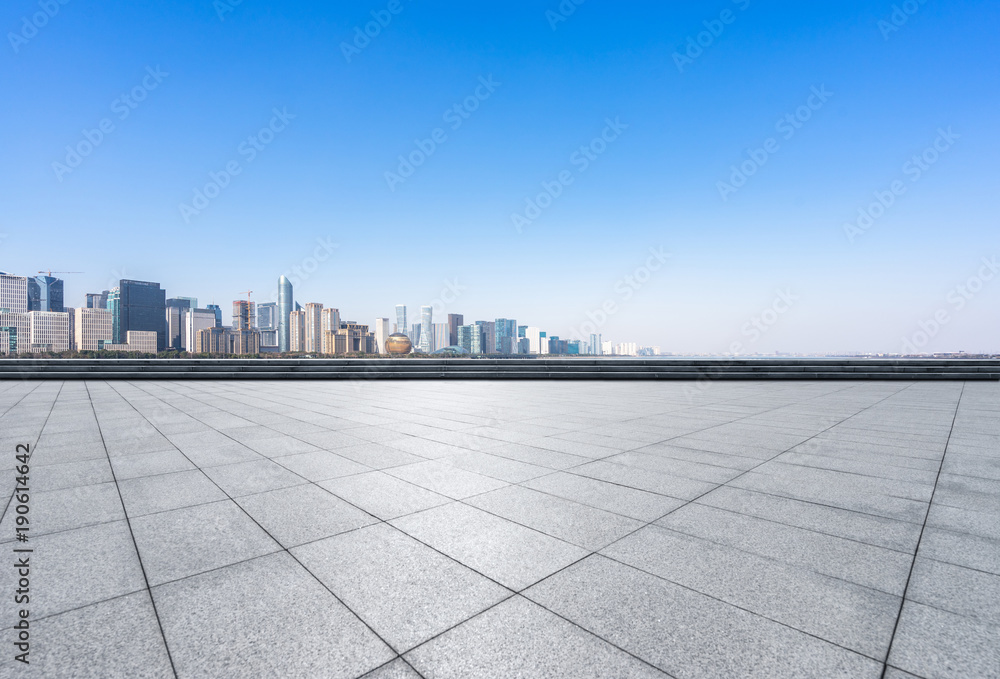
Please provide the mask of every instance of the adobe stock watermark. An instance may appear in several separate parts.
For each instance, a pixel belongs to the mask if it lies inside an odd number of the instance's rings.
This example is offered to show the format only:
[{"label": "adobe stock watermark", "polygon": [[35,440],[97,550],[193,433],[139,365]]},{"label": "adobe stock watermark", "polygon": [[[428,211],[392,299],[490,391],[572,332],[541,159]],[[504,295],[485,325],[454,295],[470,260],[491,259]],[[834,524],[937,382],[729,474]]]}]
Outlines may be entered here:
[{"label": "adobe stock watermark", "polygon": [[647,259],[631,272],[616,281],[612,287],[613,295],[607,297],[598,307],[586,311],[587,320],[571,330],[571,336],[586,338],[602,329],[614,315],[620,311],[623,303],[632,299],[637,292],[651,281],[655,273],[662,269],[672,256],[661,247],[649,247]]},{"label": "adobe stock watermark", "polygon": [[524,198],[525,207],[523,212],[511,213],[511,221],[518,234],[523,233],[524,227],[529,226],[541,216],[544,210],[548,209],[563,193],[565,189],[573,184],[576,178],[587,170],[629,126],[616,117],[615,119],[605,118],[606,124],[601,133],[587,144],[581,146],[569,156],[569,162],[573,169],[565,169],[559,172],[553,180],[541,182],[542,191],[533,197]]},{"label": "adobe stock watermark", "polygon": [[353,36],[350,42],[342,41],[340,45],[341,51],[347,63],[351,63],[354,57],[358,55],[391,24],[393,18],[405,9],[402,0],[390,0],[384,9],[370,11],[373,20],[361,26],[355,26]]},{"label": "adobe stock watermark", "polygon": [[980,267],[975,274],[946,293],[945,298],[946,305],[939,308],[929,317],[921,320],[917,323],[918,329],[901,339],[902,343],[900,353],[909,355],[923,353],[921,350],[940,333],[942,329],[954,320],[954,314],[959,312],[1000,273],[1000,264],[995,256],[982,258]]},{"label": "adobe stock watermark", "polygon": [[[856,238],[866,233],[884,216],[888,209],[895,204],[897,199],[907,193],[908,187],[904,179],[894,179],[885,190],[877,190],[872,194],[875,200],[867,206],[858,209],[858,213],[853,222],[844,222],[843,229],[849,243],[853,244]],[[952,148],[956,140],[962,138],[948,126],[947,130],[940,128],[934,142],[919,153],[914,155],[902,165],[901,174],[912,183],[918,182],[932,166],[938,162],[944,153]]]},{"label": "adobe stock watermark", "polygon": [[[389,189],[394,192],[399,184],[405,183],[449,138],[447,129],[438,126],[426,138],[413,140],[415,148],[406,155],[399,154],[396,171],[386,171],[384,176]],[[442,120],[452,132],[457,131],[485,101],[489,99],[502,83],[495,81],[492,74],[486,77],[480,76],[478,80],[479,83],[471,94],[449,108],[442,114]]]},{"label": "adobe stock watermark", "polygon": [[222,190],[230,184],[233,178],[241,173],[245,167],[254,161],[260,152],[273,142],[277,135],[286,129],[290,121],[298,116],[288,113],[286,108],[272,108],[273,115],[268,124],[241,142],[237,148],[237,153],[245,159],[241,162],[238,158],[231,160],[218,172],[212,171],[208,172],[209,180],[203,187],[194,189],[191,204],[179,203],[178,209],[186,224],[190,224],[192,218],[199,215],[209,206],[210,202],[221,194]]},{"label": "adobe stock watermark", "polygon": [[[731,172],[728,182],[722,181],[717,182],[717,189],[723,201],[728,201],[729,197],[740,189],[768,162],[769,158],[781,149],[781,145],[777,137],[768,137],[759,148],[746,150],[746,159],[730,168]],[[834,94],[826,89],[825,85],[811,87],[811,92],[804,104],[777,120],[774,127],[784,141],[791,140],[795,135]]]},{"label": "adobe stock watermark", "polygon": [[545,17],[549,24],[552,31],[557,30],[559,24],[568,20],[575,12],[578,7],[583,4],[586,0],[561,0],[555,11],[551,9],[545,11]]},{"label": "adobe stock watermark", "polygon": [[[722,10],[717,18],[703,21],[704,30],[688,37],[682,52],[676,50],[672,56],[679,73],[683,74],[686,67],[690,65],[703,54],[706,49],[710,48],[723,33],[727,27],[735,22],[738,14],[729,8]],[[732,0],[740,12],[744,11],[750,6],[751,0]]]},{"label": "adobe stock watermark", "polygon": [[790,288],[775,290],[775,296],[769,305],[746,321],[740,328],[740,333],[746,340],[733,339],[728,348],[730,358],[717,364],[717,369],[704,371],[692,385],[686,386],[684,393],[689,404],[693,402],[694,396],[707,390],[714,381],[736,362],[738,355],[742,354],[775,326],[781,318],[794,307],[799,298]]},{"label": "adobe stock watermark", "polygon": [[[81,166],[85,158],[89,157],[117,128],[113,118],[102,118],[95,128],[81,130],[82,139],[74,144],[65,146],[66,154],[62,161],[53,161],[52,168],[57,179],[62,183],[65,176]],[[163,72],[158,64],[156,67],[146,67],[146,73],[139,84],[133,87],[129,92],[121,94],[110,103],[110,109],[119,122],[123,121],[148,97],[149,93],[157,88],[170,73]]]},{"label": "adobe stock watermark", "polygon": [[919,11],[922,5],[926,4],[927,0],[906,0],[899,4],[894,4],[891,13],[888,18],[879,20],[877,26],[884,40],[888,41],[891,35],[901,29],[909,20],[914,15]]},{"label": "adobe stock watermark", "polygon": [[[285,276],[294,288],[313,277],[323,264],[330,260],[339,248],[339,244],[334,242],[330,236],[316,238],[311,254],[307,255],[297,264],[292,266],[281,274]],[[270,296],[269,301],[277,303],[280,292],[275,287]]]},{"label": "adobe stock watermark", "polygon": [[213,7],[216,11],[217,16],[220,21],[224,22],[227,14],[230,14],[234,12],[236,7],[242,4],[243,0],[214,0]]},{"label": "adobe stock watermark", "polygon": [[9,30],[7,37],[15,54],[32,39],[36,36],[41,29],[48,25],[49,21],[59,13],[61,6],[67,5],[70,0],[39,0],[38,4],[39,10],[30,15],[22,16],[20,29],[16,32]]}]

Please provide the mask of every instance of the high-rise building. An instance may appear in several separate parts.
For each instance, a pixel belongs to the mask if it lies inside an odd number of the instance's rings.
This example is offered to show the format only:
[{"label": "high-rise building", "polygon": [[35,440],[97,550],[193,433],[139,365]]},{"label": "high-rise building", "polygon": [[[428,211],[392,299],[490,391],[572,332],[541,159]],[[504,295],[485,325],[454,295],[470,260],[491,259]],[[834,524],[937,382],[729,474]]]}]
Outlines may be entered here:
[{"label": "high-rise building", "polygon": [[516,320],[512,319],[498,318],[495,322],[495,351],[500,354],[517,354],[517,327]]},{"label": "high-rise building", "polygon": [[319,353],[322,349],[322,324],[321,313],[324,306],[320,303],[308,303],[305,308],[304,333],[305,351]]},{"label": "high-rise building", "polygon": [[341,322],[341,327],[335,332],[331,332],[328,341],[334,348],[333,353],[338,354],[360,353],[365,354],[374,353],[374,347],[375,343],[374,334],[369,332],[368,326],[351,321]]},{"label": "high-rise building", "polygon": [[588,353],[592,355],[602,355],[602,338],[601,334],[592,334],[590,336]]},{"label": "high-rise building", "polygon": [[450,334],[449,323],[433,323],[433,352],[449,346]]},{"label": "high-rise building", "polygon": [[482,326],[475,324],[459,326],[458,331],[458,345],[467,351],[472,354],[480,354],[484,353],[483,331]]},{"label": "high-rise building", "polygon": [[411,341],[411,343],[414,347],[418,347],[420,341],[421,329],[421,325],[418,323],[412,325],[411,329],[408,334]]},{"label": "high-rise building", "polygon": [[305,310],[298,309],[290,312],[288,325],[289,329],[289,339],[288,352],[301,353],[306,351],[305,346],[305,339],[306,325],[305,320],[306,314]]},{"label": "high-rise building", "polygon": [[321,352],[324,354],[331,354],[335,353],[334,335],[340,329],[341,323],[339,310],[335,308],[323,308],[321,311]]},{"label": "high-rise building", "polygon": [[277,303],[273,302],[258,303],[257,310],[257,326],[261,334],[260,342],[262,347],[278,347],[277,312]]},{"label": "high-rise building", "polygon": [[183,325],[185,316],[185,311],[191,308],[191,298],[171,298],[166,300],[166,309],[165,314],[166,318],[167,344],[167,348],[178,350],[182,349],[183,345],[184,329]]},{"label": "high-rise building", "polygon": [[10,354],[31,352],[29,320],[27,312],[18,312],[8,311],[4,308],[0,308],[0,354]]},{"label": "high-rise building", "polygon": [[232,332],[224,327],[213,326],[199,330],[195,335],[194,352],[200,354],[229,354],[230,344],[229,336]]},{"label": "high-rise building", "polygon": [[290,315],[293,310],[293,291],[292,284],[283,274],[278,280],[277,322],[278,350],[283,353],[291,351],[290,344]]},{"label": "high-rise building", "polygon": [[475,324],[480,327],[482,334],[482,353],[487,354],[492,354],[496,353],[495,322],[487,321],[476,321]]},{"label": "high-rise building", "polygon": [[166,346],[165,292],[158,283],[123,279],[115,289],[110,292],[108,304],[113,314],[113,339],[116,344],[126,344],[127,331],[151,331],[157,333],[157,350],[163,350]]},{"label": "high-rise building", "polygon": [[421,335],[419,341],[419,350],[426,354],[430,353],[435,350],[433,332],[433,306],[421,306]]},{"label": "high-rise building", "polygon": [[223,327],[222,320],[222,310],[220,305],[210,304],[205,307],[212,311],[215,315],[215,327]]},{"label": "high-rise building", "polygon": [[51,276],[39,275],[27,279],[28,305],[28,311],[64,312],[64,284],[63,280]]},{"label": "high-rise building", "polygon": [[233,303],[233,314],[232,329],[235,331],[256,329],[256,306],[254,302],[250,300],[235,300]]},{"label": "high-rise building", "polygon": [[32,352],[64,352],[69,350],[70,345],[69,322],[69,314],[65,312],[28,311],[29,333]]},{"label": "high-rise building", "polygon": [[14,275],[0,272],[0,309],[15,313],[26,313],[28,310],[28,288],[27,277]]},{"label": "high-rise building", "polygon": [[[534,354],[539,354],[544,353],[541,346],[543,342],[542,339],[546,334],[537,327],[529,326],[525,328],[525,336],[528,340],[529,344],[529,353]],[[545,351],[547,351],[547,347],[545,347]]]},{"label": "high-rise building", "polygon": [[389,335],[389,318],[376,318],[374,328],[374,338],[375,346],[372,352],[381,354],[386,353],[385,342]]},{"label": "high-rise building", "polygon": [[399,333],[408,333],[407,318],[407,310],[405,305],[396,305],[395,309],[396,315],[396,328],[394,332]]},{"label": "high-rise building", "polygon": [[110,310],[98,308],[75,308],[70,311],[73,334],[71,344],[72,349],[78,351],[97,351],[103,348],[104,343],[112,344],[112,316]]},{"label": "high-rise building", "polygon": [[453,346],[459,346],[458,332],[458,328],[464,324],[464,316],[461,314],[447,314],[447,320],[449,327],[449,336],[448,345]]},{"label": "high-rise building", "polygon": [[186,351],[194,353],[201,353],[196,351],[197,341],[197,335],[201,330],[220,327],[216,325],[216,314],[214,310],[210,309],[203,309],[193,308],[185,311],[183,324],[184,332],[182,340],[182,348]]},{"label": "high-rise building", "polygon": [[107,309],[107,303],[109,291],[105,290],[100,293],[87,293],[85,296],[85,304],[86,308]]}]

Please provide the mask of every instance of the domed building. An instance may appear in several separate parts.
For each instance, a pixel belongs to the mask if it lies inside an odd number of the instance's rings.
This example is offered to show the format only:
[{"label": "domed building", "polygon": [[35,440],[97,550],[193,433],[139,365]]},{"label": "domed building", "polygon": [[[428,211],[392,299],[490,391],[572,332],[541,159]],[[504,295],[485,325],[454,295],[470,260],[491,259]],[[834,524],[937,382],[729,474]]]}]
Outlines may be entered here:
[{"label": "domed building", "polygon": [[412,352],[412,343],[408,336],[402,333],[394,333],[389,335],[385,342],[385,349],[387,353],[394,356],[406,355]]}]

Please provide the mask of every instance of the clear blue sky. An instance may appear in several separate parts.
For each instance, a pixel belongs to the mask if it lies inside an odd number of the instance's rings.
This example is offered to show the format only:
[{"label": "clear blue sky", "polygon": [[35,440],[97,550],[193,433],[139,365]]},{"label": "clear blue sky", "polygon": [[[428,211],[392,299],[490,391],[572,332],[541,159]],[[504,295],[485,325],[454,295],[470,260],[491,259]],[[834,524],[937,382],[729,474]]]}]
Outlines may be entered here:
[{"label": "clear blue sky", "polygon": [[[272,297],[278,275],[310,264],[319,239],[337,244],[332,255],[296,286],[296,300],[338,306],[344,317],[369,322],[406,302],[414,319],[419,305],[451,300],[445,281],[458,281],[458,299],[439,307],[472,320],[511,317],[565,338],[608,302],[614,310],[599,326],[604,337],[685,352],[725,350],[738,340],[745,351],[897,351],[924,326],[927,350],[1000,351],[1000,277],[981,263],[1000,254],[997,187],[1000,5],[990,0],[803,3],[757,1],[615,3],[587,0],[563,17],[558,1],[505,3],[198,1],[51,0],[47,18],[44,1],[7,0],[0,11],[0,127],[4,161],[0,166],[0,269],[28,274],[41,269],[86,272],[66,276],[68,305],[122,277],[160,281],[168,293],[226,305],[251,288],[262,302]],[[180,209],[228,165],[241,171],[196,213]],[[561,190],[530,224],[513,224],[544,183]],[[437,135],[436,149],[410,176],[395,182],[400,160]],[[894,181],[900,193],[869,228],[858,228],[859,210],[891,194]],[[374,13],[386,23],[367,44],[344,51]],[[83,148],[103,123],[108,131],[76,168],[65,147]],[[735,192],[720,186],[744,160],[754,172]],[[659,269],[645,271],[651,247],[671,254]],[[276,111],[294,115],[257,139]],[[907,162],[937,144],[921,167]],[[976,293],[955,291],[972,277]]]}]

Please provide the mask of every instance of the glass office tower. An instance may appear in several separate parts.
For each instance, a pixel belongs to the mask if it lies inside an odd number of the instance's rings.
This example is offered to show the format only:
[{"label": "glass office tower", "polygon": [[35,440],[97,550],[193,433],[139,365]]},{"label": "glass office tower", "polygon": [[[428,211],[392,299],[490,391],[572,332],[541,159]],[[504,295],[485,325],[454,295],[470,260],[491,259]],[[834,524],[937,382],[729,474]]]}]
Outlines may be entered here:
[{"label": "glass office tower", "polygon": [[406,334],[408,329],[407,322],[407,311],[405,305],[396,305],[395,309],[396,313],[396,332],[399,333]]},{"label": "glass office tower", "polygon": [[109,294],[108,307],[112,312],[113,338],[115,343],[123,344],[127,343],[127,332],[132,331],[151,331],[157,333],[157,351],[163,351],[167,345],[166,318],[166,303],[165,292],[158,283],[123,279],[115,289]]},{"label": "glass office tower", "polygon": [[28,298],[28,311],[37,311],[65,312],[64,303],[64,280],[49,276],[40,275],[27,278]]},{"label": "glass office tower", "polygon": [[429,354],[435,349],[433,341],[433,306],[421,306],[421,322],[420,326],[421,330],[419,341],[419,350],[425,354]]},{"label": "glass office tower", "polygon": [[277,324],[278,334],[278,351],[284,353],[289,351],[290,343],[290,334],[289,317],[293,309],[293,291],[292,284],[283,274],[278,280]]}]

